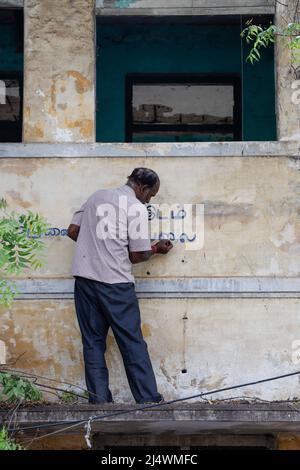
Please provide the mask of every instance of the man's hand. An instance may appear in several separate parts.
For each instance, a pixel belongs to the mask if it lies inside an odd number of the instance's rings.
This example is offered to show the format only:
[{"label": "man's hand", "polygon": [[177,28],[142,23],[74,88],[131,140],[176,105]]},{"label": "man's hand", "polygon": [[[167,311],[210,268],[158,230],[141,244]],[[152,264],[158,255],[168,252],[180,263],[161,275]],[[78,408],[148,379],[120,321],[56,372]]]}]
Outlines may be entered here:
[{"label": "man's hand", "polygon": [[150,251],[136,252],[130,252],[129,255],[130,260],[132,264],[135,264],[146,261],[153,255],[156,254],[164,254],[168,253],[173,246],[173,245],[169,240],[163,239],[165,240],[161,240],[153,246],[155,247],[155,252],[152,248]]},{"label": "man's hand", "polygon": [[173,245],[170,240],[162,239],[164,240],[161,240],[157,243],[154,245],[156,250],[156,253],[161,254],[167,254],[173,247]]}]

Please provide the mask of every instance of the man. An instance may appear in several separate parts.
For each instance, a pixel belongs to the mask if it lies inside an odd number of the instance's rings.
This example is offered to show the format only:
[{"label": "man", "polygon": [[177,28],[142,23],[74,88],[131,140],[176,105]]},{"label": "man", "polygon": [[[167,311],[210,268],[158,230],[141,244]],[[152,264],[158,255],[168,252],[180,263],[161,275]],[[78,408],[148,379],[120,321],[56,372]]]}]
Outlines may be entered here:
[{"label": "man", "polygon": [[151,247],[148,231],[148,213],[145,205],[157,194],[160,184],[158,175],[152,170],[145,168],[136,168],[129,177],[125,185],[117,189],[96,191],[73,217],[68,230],[68,236],[77,242],[72,267],[72,273],[75,278],[75,288],[74,292],[76,312],[82,336],[86,380],[90,403],[113,402],[109,384],[109,378],[105,358],[106,340],[109,327],[111,327],[122,355],[129,386],[136,402],[141,403],[163,402],[163,397],[159,394],[147,347],[142,335],[140,313],[134,286],[134,278],[132,274],[132,264],[146,261],[156,254],[167,254],[173,246],[169,240],[162,240]]}]

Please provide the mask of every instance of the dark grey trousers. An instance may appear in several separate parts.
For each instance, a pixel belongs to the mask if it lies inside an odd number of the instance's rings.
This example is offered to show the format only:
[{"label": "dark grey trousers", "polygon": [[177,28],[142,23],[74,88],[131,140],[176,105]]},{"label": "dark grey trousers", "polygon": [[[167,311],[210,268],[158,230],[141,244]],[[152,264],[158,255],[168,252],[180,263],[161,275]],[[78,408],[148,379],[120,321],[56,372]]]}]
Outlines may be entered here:
[{"label": "dark grey trousers", "polygon": [[89,394],[90,403],[112,402],[112,396],[109,386],[109,375],[105,360],[106,340],[109,327],[111,327],[122,356],[129,385],[134,398],[137,403],[142,403],[150,401],[159,402],[163,397],[157,392],[157,386],[147,346],[142,335],[140,313],[139,307],[133,283],[108,284],[76,276],[74,293],[76,312],[82,336],[86,383]]}]

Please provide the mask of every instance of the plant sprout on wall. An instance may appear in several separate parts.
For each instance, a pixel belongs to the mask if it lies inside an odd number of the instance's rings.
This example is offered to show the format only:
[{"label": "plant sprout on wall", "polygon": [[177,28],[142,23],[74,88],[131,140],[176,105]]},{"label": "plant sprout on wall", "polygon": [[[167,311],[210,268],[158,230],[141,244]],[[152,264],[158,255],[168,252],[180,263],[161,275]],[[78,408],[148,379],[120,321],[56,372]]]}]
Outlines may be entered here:
[{"label": "plant sprout on wall", "polygon": [[3,198],[0,202],[0,304],[10,306],[17,292],[16,285],[11,278],[22,273],[27,268],[39,269],[43,263],[42,252],[44,247],[44,243],[40,238],[50,226],[43,217],[30,211],[25,214],[19,214],[12,211],[8,211],[6,202]]},{"label": "plant sprout on wall", "polygon": [[[297,77],[300,71],[300,24],[299,17],[300,1],[297,0],[295,10],[290,18],[290,22],[286,21],[285,26],[278,26],[271,23],[268,27],[254,24],[252,19],[246,22],[247,27],[241,32],[241,37],[245,39],[248,44],[252,43],[252,47],[249,54],[246,59],[253,64],[260,60],[263,49],[274,43],[277,37],[285,39],[286,48],[290,51],[291,59],[291,67]],[[280,2],[276,2],[286,7],[289,5]]]}]

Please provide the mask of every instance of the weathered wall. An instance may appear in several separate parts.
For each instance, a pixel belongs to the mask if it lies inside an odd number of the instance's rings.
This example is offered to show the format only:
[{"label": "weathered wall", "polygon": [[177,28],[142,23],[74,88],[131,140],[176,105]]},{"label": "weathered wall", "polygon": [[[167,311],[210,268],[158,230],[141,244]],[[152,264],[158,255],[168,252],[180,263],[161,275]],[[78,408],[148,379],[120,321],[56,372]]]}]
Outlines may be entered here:
[{"label": "weathered wall", "polygon": [[43,2],[35,0],[25,0],[25,35],[24,104],[24,142],[94,142],[94,113],[95,109],[94,80],[94,0],[77,0],[73,2],[69,0],[55,0]]},{"label": "weathered wall", "polygon": [[106,15],[113,14],[149,15],[154,14],[169,15],[210,14],[231,14],[271,13],[274,8],[274,0],[221,0],[169,0],[165,2],[161,0],[96,0],[96,5],[98,14]]},{"label": "weathered wall", "polygon": [[[178,242],[168,257],[158,257],[135,269],[137,277],[167,280],[239,276],[253,279],[257,276],[294,278],[299,276],[299,161],[293,158],[277,157],[216,157],[146,158],[52,158],[0,159],[2,193],[12,207],[36,210],[42,213],[50,220],[53,227],[66,228],[72,213],[95,190],[101,187],[113,187],[122,184],[125,176],[136,166],[147,166],[156,169],[161,177],[161,190],[155,202],[205,203],[204,248],[198,251],[188,251]],[[145,338],[148,342],[160,389],[169,398],[195,394],[200,391],[289,372],[298,367],[292,361],[292,342],[300,339],[299,298],[185,298],[178,286],[178,299],[153,298],[140,300]],[[8,349],[8,361],[24,352],[17,367],[77,383],[83,383],[83,369],[80,337],[74,313],[73,300],[60,299],[34,300],[17,300],[12,309],[2,309],[1,337]],[[70,264],[74,244],[65,236],[47,236],[47,264],[40,272],[29,275],[46,279],[70,277]],[[126,380],[120,355],[110,335],[108,359],[113,390],[117,400],[132,400]],[[285,399],[299,395],[297,378],[286,380],[248,389],[241,394],[272,399]]]},{"label": "weathered wall", "polygon": [[[299,159],[279,157],[246,157],[201,156],[176,158],[172,157],[148,158],[144,145],[134,147],[146,157],[101,158],[22,158],[22,150],[12,158],[0,158],[1,192],[12,208],[37,210],[48,218],[55,230],[47,237],[47,263],[40,272],[26,274],[46,281],[70,279],[70,265],[74,244],[60,231],[68,226],[72,214],[95,189],[121,185],[134,166],[151,166],[161,175],[162,187],[156,202],[205,203],[204,248],[198,251],[188,251],[178,242],[167,258],[158,257],[147,264],[136,267],[135,272],[140,279],[178,280],[178,299],[159,298],[141,299],[143,330],[149,348],[160,389],[168,399],[292,371],[298,367],[293,361],[293,342],[300,339],[299,298],[268,298],[268,293],[262,298],[184,298],[179,281],[203,277],[207,279],[237,277],[254,280],[257,276],[273,279],[279,277],[293,280],[299,278]],[[24,137],[26,142],[94,142],[94,25],[92,0],[68,0],[45,2],[25,0],[25,80]],[[16,366],[55,378],[83,384],[83,368],[80,337],[72,299],[53,299],[17,300],[11,309],[1,308],[1,340],[6,344],[8,361],[22,355]],[[117,401],[132,401],[118,350],[110,334],[108,344],[108,363],[111,373],[112,388]],[[299,397],[297,377],[244,390],[243,394],[274,400]],[[280,105],[282,136],[297,134],[297,114],[292,110],[290,116],[288,95],[282,91]],[[212,7],[211,2],[192,2],[198,7]],[[132,14],[141,14],[141,9],[128,8]],[[157,145],[156,154],[163,156],[165,151]],[[179,13],[175,4],[168,14]],[[149,7],[149,2],[136,1],[141,6]],[[113,8],[121,12],[122,1]],[[282,48],[280,61],[285,61]],[[192,145],[186,155],[194,152]]]},{"label": "weathered wall", "polygon": [[[276,47],[276,65],[277,87],[277,103],[278,125],[278,135],[279,139],[295,139],[300,140],[300,99],[299,94],[300,80],[300,54],[297,55],[297,60],[293,62],[290,52],[286,46],[290,39],[278,36]],[[295,13],[298,13],[298,20],[299,22],[300,8],[298,0],[289,0],[286,2],[277,2],[276,23],[280,28],[286,27],[287,24],[296,21]]]},{"label": "weathered wall", "polygon": [[[169,399],[193,395],[202,392],[290,372],[298,368],[293,363],[292,343],[300,338],[299,299],[144,299],[140,301],[142,317],[142,330],[150,352],[160,391]],[[11,310],[1,308],[2,318],[0,329],[0,337],[6,341],[10,360],[24,353],[17,363],[18,368],[56,379],[84,385],[81,343],[72,300],[16,301]],[[299,397],[299,379],[294,377],[221,394],[212,398],[247,396],[276,400]],[[112,390],[116,401],[133,402],[121,358],[113,337],[109,332],[107,359]]]},{"label": "weathered wall", "polygon": [[[165,278],[208,276],[298,276],[300,271],[299,250],[299,200],[300,196],[299,177],[300,163],[293,158],[245,157],[218,157],[148,158],[74,158],[58,159],[52,158],[0,159],[1,194],[6,198],[12,207],[27,208],[41,212],[48,218],[53,228],[66,229],[73,213],[97,188],[114,187],[122,184],[135,166],[147,166],[156,170],[161,178],[161,190],[153,202],[176,203],[204,203],[204,249],[195,251],[187,251],[179,241],[168,257],[154,259],[135,268],[137,276]],[[47,240],[47,265],[37,273],[37,277],[69,277],[73,241],[55,231]]]},{"label": "weathered wall", "polygon": [[[129,11],[135,13],[145,14],[145,12],[152,13],[156,10],[164,10],[168,14],[188,14],[189,11],[192,15],[196,11],[203,14],[213,14],[215,7],[219,8],[220,14],[234,9],[237,10],[241,9],[241,12],[245,12],[245,7],[249,12],[260,13],[270,12],[274,7],[274,0],[222,0],[221,2],[218,0],[213,1],[207,0],[168,0],[167,4],[161,0],[96,0],[96,5],[98,13],[107,14],[114,12],[125,12]],[[26,0],[0,0],[0,7],[22,7]],[[220,2],[222,7],[220,9]]]}]

